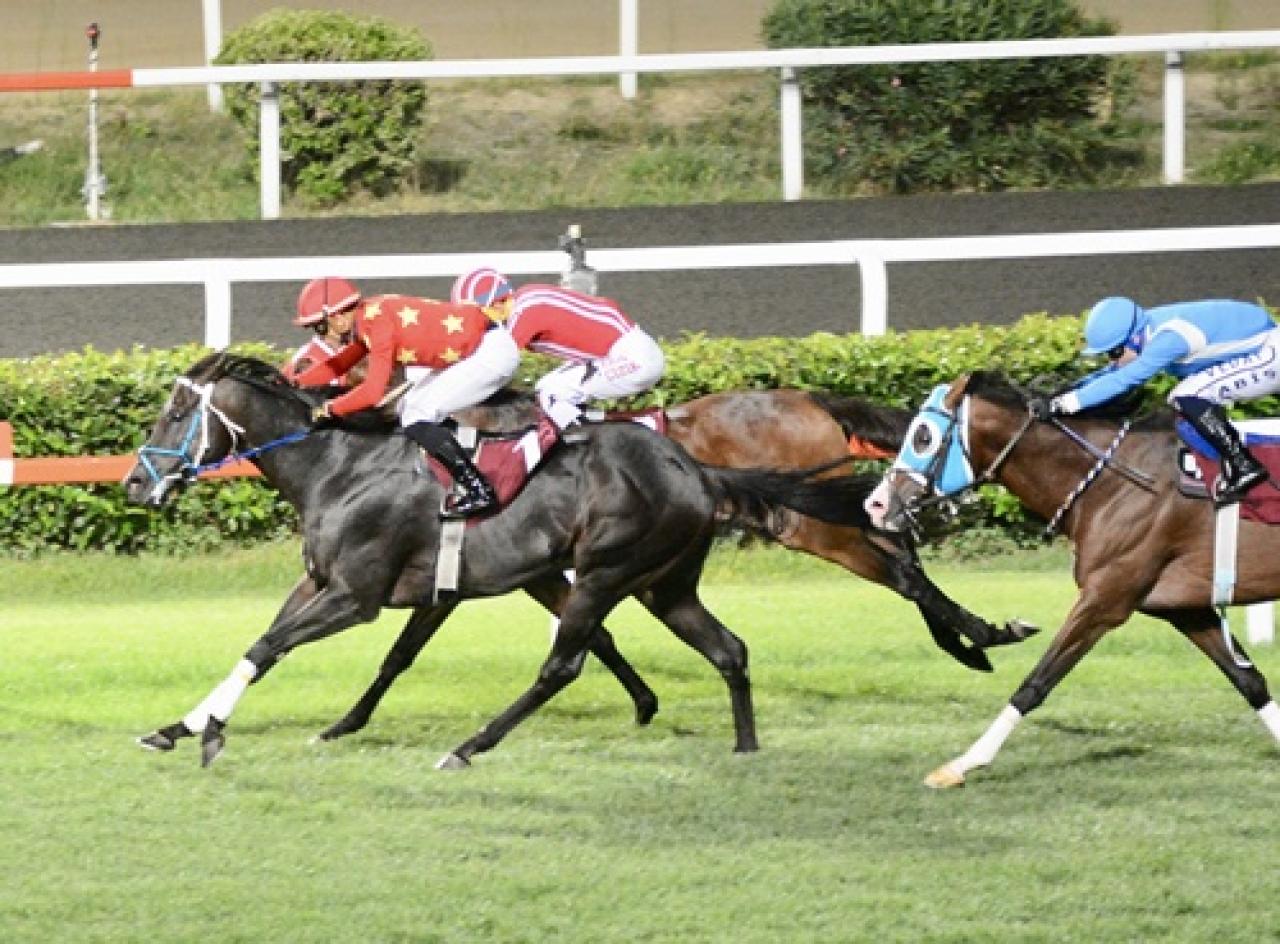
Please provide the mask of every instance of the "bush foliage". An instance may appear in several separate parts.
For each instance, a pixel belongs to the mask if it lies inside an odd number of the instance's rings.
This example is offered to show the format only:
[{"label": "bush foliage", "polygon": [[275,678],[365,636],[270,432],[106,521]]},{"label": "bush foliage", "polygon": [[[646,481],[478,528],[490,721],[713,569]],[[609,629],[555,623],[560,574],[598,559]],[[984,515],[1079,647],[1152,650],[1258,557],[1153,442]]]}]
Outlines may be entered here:
[{"label": "bush foliage", "polygon": [[[283,83],[280,90],[282,180],[299,194],[319,203],[333,203],[361,188],[380,193],[400,182],[416,165],[427,97],[425,84],[420,81],[391,80],[351,82]],[[358,17],[339,12],[274,9],[226,37],[217,64],[421,60],[432,58],[431,45],[416,32],[376,17]],[[257,157],[260,89],[257,85],[227,86],[227,109],[249,135],[254,163]]]},{"label": "bush foliage", "polygon": [[[889,334],[883,337],[819,334],[806,338],[712,339],[697,334],[666,345],[668,369],[663,383],[647,397],[628,405],[672,404],[717,391],[787,387],[825,390],[897,406],[917,406],[931,387],[968,370],[998,365],[1017,381],[1053,387],[1083,372],[1074,359],[1079,337],[1078,320],[1038,315],[1010,327],[980,326]],[[119,485],[25,487],[0,491],[0,553],[29,554],[56,548],[126,551],[203,549],[221,543],[250,544],[287,535],[297,526],[293,510],[262,482],[248,479],[201,482],[159,512],[127,506]],[[196,344],[174,349],[105,354],[91,350],[64,356],[0,361],[0,417],[13,423],[16,456],[39,456],[133,453],[146,439],[178,376],[207,352]],[[550,365],[544,357],[528,356],[517,379],[529,384]],[[238,345],[236,350],[279,363],[284,354],[262,345]],[[990,496],[982,507],[989,518],[1019,519]]]},{"label": "bush foliage", "polygon": [[[810,171],[845,193],[873,189],[898,193],[958,189],[993,190],[1087,181],[1111,162],[1135,157],[1119,145],[1119,130],[1113,119],[1128,98],[1132,71],[1109,57],[1066,57],[805,69],[799,75],[806,112],[806,158]],[[1108,22],[1087,17],[1069,0],[779,0],[766,16],[762,32],[769,47],[869,46],[895,44],[1098,36],[1114,32]]]}]

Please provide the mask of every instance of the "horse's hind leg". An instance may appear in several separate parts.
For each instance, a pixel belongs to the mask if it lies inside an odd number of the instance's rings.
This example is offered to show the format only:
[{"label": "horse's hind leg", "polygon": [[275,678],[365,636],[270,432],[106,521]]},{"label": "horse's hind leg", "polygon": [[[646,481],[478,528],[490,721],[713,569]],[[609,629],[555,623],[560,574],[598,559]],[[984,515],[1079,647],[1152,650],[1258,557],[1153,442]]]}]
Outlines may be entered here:
[{"label": "horse's hind leg", "polygon": [[381,664],[378,675],[354,706],[341,718],[318,736],[320,740],[332,740],[360,730],[366,725],[383,697],[401,673],[411,667],[417,656],[456,607],[457,600],[430,607],[420,607],[415,609]]},{"label": "horse's hind leg", "polygon": [[457,769],[469,766],[471,756],[493,748],[513,729],[580,675],[593,634],[599,629],[604,617],[620,600],[616,593],[592,591],[590,577],[581,576],[570,593],[561,614],[561,622],[550,652],[532,686],[495,719],[437,763],[437,769]]},{"label": "horse's hind leg", "polygon": [[748,652],[745,643],[718,621],[702,603],[697,594],[696,582],[683,576],[667,582],[638,597],[645,606],[683,641],[701,654],[720,672],[729,689],[736,736],[735,752],[752,752],[758,749],[751,689],[748,671]]},{"label": "horse's hind leg", "polygon": [[1237,640],[1232,636],[1230,648],[1223,633],[1218,614],[1211,608],[1162,614],[1216,665],[1257,713],[1275,739],[1280,743],[1280,709],[1272,698],[1265,678],[1250,661]]},{"label": "horse's hind leg", "polygon": [[[612,673],[627,691],[634,703],[637,725],[647,725],[658,711],[658,701],[656,695],[618,650],[611,635],[602,624],[591,637],[590,650]],[[554,615],[559,616],[573,586],[564,576],[557,575],[525,585],[526,591]]]}]

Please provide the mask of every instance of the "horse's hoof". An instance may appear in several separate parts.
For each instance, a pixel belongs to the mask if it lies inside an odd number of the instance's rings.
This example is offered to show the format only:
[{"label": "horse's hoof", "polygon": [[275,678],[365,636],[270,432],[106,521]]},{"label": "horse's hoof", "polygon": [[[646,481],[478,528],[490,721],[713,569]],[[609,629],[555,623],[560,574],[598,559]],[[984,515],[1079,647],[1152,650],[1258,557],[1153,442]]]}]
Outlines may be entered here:
[{"label": "horse's hoof", "polygon": [[144,737],[137,738],[136,742],[145,749],[165,752],[172,751],[180,738],[189,737],[193,734],[184,722],[179,722],[163,727]]},{"label": "horse's hoof", "polygon": [[932,789],[947,789],[965,786],[965,778],[963,773],[955,769],[949,764],[944,764],[930,773],[924,780],[924,785]]},{"label": "horse's hoof", "polygon": [[222,733],[226,723],[210,716],[202,736],[201,751],[201,768],[208,768],[218,757],[222,752],[225,746],[225,737]]},{"label": "horse's hoof", "polygon": [[172,751],[175,746],[175,742],[160,731],[156,731],[151,734],[144,737],[139,737],[135,739],[136,743],[145,749],[154,751],[167,752]]},{"label": "horse's hoof", "polygon": [[440,770],[460,770],[468,768],[470,765],[469,761],[452,752],[443,756],[435,765],[435,769]]},{"label": "horse's hoof", "polygon": [[1013,619],[1006,622],[1005,628],[1007,632],[1016,637],[1019,641],[1023,641],[1037,634],[1041,631],[1039,626],[1030,623],[1020,619]]}]

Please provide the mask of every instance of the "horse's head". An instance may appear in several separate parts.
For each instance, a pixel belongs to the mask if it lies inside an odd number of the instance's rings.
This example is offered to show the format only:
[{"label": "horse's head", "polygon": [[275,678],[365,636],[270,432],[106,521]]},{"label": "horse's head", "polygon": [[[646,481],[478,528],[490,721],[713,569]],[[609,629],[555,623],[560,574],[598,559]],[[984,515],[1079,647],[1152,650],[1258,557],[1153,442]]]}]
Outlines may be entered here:
[{"label": "horse's head", "polygon": [[219,353],[207,356],[176,380],[174,388],[147,442],[139,449],[137,462],[123,480],[129,502],[160,506],[175,488],[194,480],[203,467],[250,445],[245,429],[254,426],[254,390],[279,388],[281,399],[295,404],[293,409],[281,410],[278,402],[273,405],[276,415],[295,413],[298,421],[306,421],[306,402],[273,367],[250,357]]}]

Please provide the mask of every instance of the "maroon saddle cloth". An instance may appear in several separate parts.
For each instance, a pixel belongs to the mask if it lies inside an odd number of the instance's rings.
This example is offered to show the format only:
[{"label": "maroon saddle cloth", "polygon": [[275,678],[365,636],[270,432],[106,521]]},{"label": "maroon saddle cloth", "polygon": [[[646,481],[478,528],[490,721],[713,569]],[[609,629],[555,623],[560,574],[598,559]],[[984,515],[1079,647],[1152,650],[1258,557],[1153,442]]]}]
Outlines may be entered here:
[{"label": "maroon saddle cloth", "polygon": [[[1268,524],[1280,524],[1280,425],[1274,420],[1260,420],[1236,424],[1251,453],[1268,468],[1271,479],[1254,487],[1239,504],[1242,519]],[[1209,498],[1220,474],[1220,464],[1216,452],[1191,430],[1179,422],[1178,431],[1182,439],[1179,448],[1178,458],[1180,474],[1179,487],[1182,493],[1191,497]]]},{"label": "maroon saddle cloth", "polygon": [[[560,431],[545,414],[540,413],[537,424],[527,430],[506,434],[482,434],[473,453],[473,462],[495,490],[498,500],[496,509],[468,520],[475,523],[507,507],[522,490],[547,455],[561,439]],[[664,435],[666,430],[666,413],[656,408],[642,411],[609,413],[602,416],[601,421],[627,421],[639,423]],[[427,457],[427,467],[446,489],[453,487],[452,475],[435,458]]]}]

